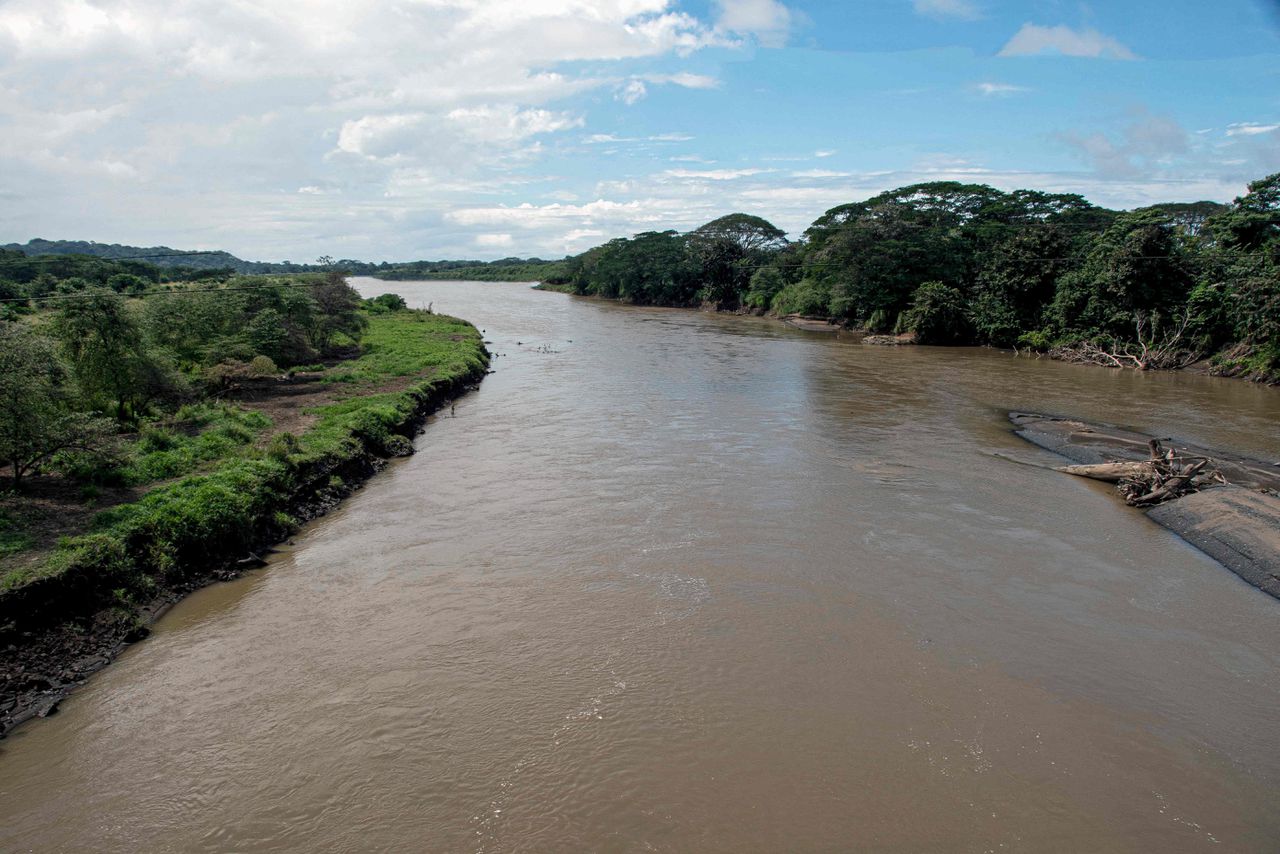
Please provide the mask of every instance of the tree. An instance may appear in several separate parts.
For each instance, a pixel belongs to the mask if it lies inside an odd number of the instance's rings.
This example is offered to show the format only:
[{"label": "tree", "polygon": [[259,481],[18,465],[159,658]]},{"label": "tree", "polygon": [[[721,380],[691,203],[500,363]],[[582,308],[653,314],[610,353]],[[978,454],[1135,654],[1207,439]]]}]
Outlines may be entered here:
[{"label": "tree", "polygon": [[246,332],[253,353],[267,356],[277,362],[281,361],[281,354],[287,344],[287,333],[284,319],[277,309],[269,307],[261,310],[249,321]]},{"label": "tree", "polygon": [[763,218],[743,213],[735,213],[716,218],[691,232],[689,237],[695,240],[725,240],[733,244],[744,254],[777,251],[787,246],[785,232]]},{"label": "tree", "polygon": [[91,454],[106,454],[113,450],[114,430],[110,421],[71,411],[68,407],[70,395],[67,373],[56,357],[52,342],[20,324],[0,322],[0,457],[10,468],[13,488],[20,489],[25,476],[38,468],[56,454],[73,450]]},{"label": "tree", "polygon": [[1069,268],[1073,251],[1070,233],[1049,223],[1035,228],[1009,231],[1007,237],[982,255],[971,300],[971,315],[980,342],[1006,347],[1013,344],[1022,332],[1038,328],[1044,308],[1054,297],[1058,280]]},{"label": "tree", "polygon": [[118,293],[125,293],[134,295],[143,293],[149,287],[150,282],[138,275],[127,273],[119,273],[111,276],[106,283],[109,288]]},{"label": "tree", "polygon": [[723,309],[734,309],[740,306],[751,285],[752,271],[786,246],[785,232],[760,217],[742,213],[734,213],[716,219],[690,232],[686,237],[687,248],[698,269],[702,301]]},{"label": "tree", "polygon": [[312,346],[322,351],[330,346],[338,334],[344,334],[354,340],[358,339],[367,322],[359,312],[361,301],[359,294],[347,284],[344,275],[337,271],[328,273],[322,281],[311,287],[310,294],[317,310],[309,332]]},{"label": "tree", "polygon": [[1280,173],[1276,173],[1250,183],[1246,194],[1235,199],[1231,208],[1210,218],[1206,224],[1218,241],[1228,248],[1245,251],[1255,251],[1280,238]]},{"label": "tree", "polygon": [[1186,245],[1168,217],[1155,209],[1122,214],[1093,244],[1081,266],[1062,277],[1047,314],[1056,331],[1070,335],[1132,337],[1136,320],[1149,323],[1154,316],[1180,314],[1191,284]]},{"label": "tree", "polygon": [[921,344],[951,344],[962,342],[968,336],[969,324],[963,294],[957,289],[936,281],[922,283],[913,294],[911,306],[903,315],[902,324],[916,333],[917,339]]},{"label": "tree", "polygon": [[91,404],[107,402],[114,404],[117,418],[123,420],[130,418],[149,402],[172,388],[172,373],[146,349],[143,334],[122,297],[106,288],[90,288],[75,298],[63,301],[54,317],[54,326],[81,392]]}]

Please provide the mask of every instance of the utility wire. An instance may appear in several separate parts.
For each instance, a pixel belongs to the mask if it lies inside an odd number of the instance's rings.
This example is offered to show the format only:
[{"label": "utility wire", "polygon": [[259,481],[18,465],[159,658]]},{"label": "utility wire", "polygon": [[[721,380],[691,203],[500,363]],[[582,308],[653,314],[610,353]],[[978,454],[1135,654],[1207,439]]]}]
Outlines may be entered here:
[{"label": "utility wire", "polygon": [[[129,298],[138,298],[160,296],[186,296],[191,294],[237,292],[272,290],[280,288],[313,288],[317,283],[307,282],[290,283],[286,281],[247,286],[220,286],[200,288],[180,288],[172,290],[154,290],[133,294],[123,295]],[[39,302],[82,299],[95,295],[86,291],[74,292],[76,293],[54,294],[36,297],[0,299],[0,303],[16,303]]]},{"label": "utility wire", "polygon": [[41,263],[60,261],[75,261],[86,258],[108,262],[154,258],[185,257],[204,255],[221,255],[228,254],[221,250],[212,250],[208,251],[194,251],[140,255],[132,255],[108,257],[82,253],[44,253],[33,255],[26,255],[21,258],[0,258],[0,263],[19,264],[36,262]]}]

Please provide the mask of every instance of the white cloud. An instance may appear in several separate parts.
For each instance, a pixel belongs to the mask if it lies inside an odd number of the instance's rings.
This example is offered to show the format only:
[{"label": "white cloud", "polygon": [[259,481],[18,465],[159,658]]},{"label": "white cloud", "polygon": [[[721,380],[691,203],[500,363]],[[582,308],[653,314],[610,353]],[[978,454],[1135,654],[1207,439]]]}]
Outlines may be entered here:
[{"label": "white cloud", "polygon": [[1138,58],[1130,49],[1115,39],[1090,28],[1077,30],[1063,25],[1045,27],[1027,22],[1002,48],[997,55],[1006,57],[1054,54],[1073,57],[1102,58],[1132,60]]},{"label": "white cloud", "polygon": [[758,168],[702,170],[674,169],[668,170],[661,174],[674,178],[721,181],[726,181],[763,174],[772,171]]},{"label": "white cloud", "polygon": [[600,133],[588,135],[581,140],[585,144],[591,145],[610,144],[668,143],[688,141],[694,139],[691,135],[680,133],[666,133],[641,137],[621,137],[613,134]]},{"label": "white cloud", "polygon": [[[9,195],[0,214],[0,228],[17,238],[34,228],[47,235],[194,245],[214,239],[243,254],[272,259],[292,245],[295,257],[329,254],[340,245],[369,240],[380,254],[402,255],[451,205],[529,179],[527,165],[542,158],[587,116],[558,102],[595,90],[664,86],[709,90],[715,78],[672,66],[695,50],[740,43],[732,33],[679,10],[673,0],[285,0],[257,4],[222,0],[4,0],[0,7],[0,166]],[[472,238],[465,234],[456,245],[464,251]]]},{"label": "white cloud", "polygon": [[1132,112],[1129,121],[1115,132],[1109,134],[1099,131],[1088,133],[1070,132],[1059,134],[1058,138],[1071,148],[1101,176],[1107,178],[1135,178],[1167,168],[1178,158],[1190,152],[1189,134],[1173,118],[1152,114],[1141,108]]},{"label": "white cloud", "polygon": [[720,81],[714,77],[687,72],[680,72],[668,74],[644,74],[641,79],[650,83],[663,84],[671,84],[690,89],[713,89],[719,87]]},{"label": "white cloud", "polygon": [[647,87],[643,81],[637,79],[633,79],[620,86],[615,93],[615,99],[620,101],[628,105],[632,105],[643,99],[647,94]]},{"label": "white cloud", "polygon": [[513,242],[513,236],[509,233],[481,233],[475,235],[474,242],[477,247],[486,248],[504,248],[512,246]]},{"label": "white cloud", "polygon": [[813,156],[817,158],[826,158],[835,155],[838,151],[827,149],[822,150],[818,150],[814,152]]},{"label": "white cloud", "polygon": [[614,99],[630,106],[645,98],[649,92],[647,84],[670,85],[688,89],[713,89],[719,87],[719,81],[713,77],[687,72],[675,73],[652,73],[635,76],[617,83],[614,94]]},{"label": "white cloud", "polygon": [[1030,91],[1028,87],[1010,84],[995,82],[982,82],[975,85],[975,89],[982,95],[986,97],[1001,97]]},{"label": "white cloud", "polygon": [[786,6],[777,0],[714,0],[719,12],[716,25],[723,30],[738,34],[754,36],[764,47],[782,47],[786,42],[795,21],[795,14]]},{"label": "white cloud", "polygon": [[1253,136],[1270,133],[1280,129],[1280,124],[1264,124],[1249,122],[1244,123],[1234,123],[1227,126],[1226,133],[1229,136]]},{"label": "white cloud", "polygon": [[444,215],[447,221],[466,226],[503,226],[536,229],[554,223],[577,222],[585,226],[600,223],[652,224],[662,222],[669,214],[662,202],[651,200],[636,200],[621,202],[599,199],[580,205],[554,203],[538,206],[527,203],[516,206],[474,207],[452,210]]},{"label": "white cloud", "polygon": [[913,0],[913,7],[917,14],[937,19],[946,19],[975,20],[981,17],[981,12],[977,5],[969,0]]},{"label": "white cloud", "polygon": [[793,178],[804,179],[815,179],[838,178],[848,177],[852,174],[848,172],[820,169],[804,170],[794,171],[790,173]]}]

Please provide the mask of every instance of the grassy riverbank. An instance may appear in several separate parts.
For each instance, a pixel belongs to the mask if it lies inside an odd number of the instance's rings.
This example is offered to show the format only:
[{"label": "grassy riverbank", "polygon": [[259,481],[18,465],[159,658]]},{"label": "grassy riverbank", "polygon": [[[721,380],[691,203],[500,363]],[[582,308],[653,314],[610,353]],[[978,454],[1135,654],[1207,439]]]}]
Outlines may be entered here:
[{"label": "grassy riverbank", "polygon": [[38,537],[25,531],[21,512],[8,511],[1,532],[7,553],[0,558],[0,663],[0,732],[45,701],[54,702],[82,677],[108,660],[125,640],[138,636],[158,607],[196,587],[252,564],[251,552],[285,538],[301,521],[323,512],[380,467],[386,458],[412,453],[410,438],[423,416],[483,377],[489,359],[476,329],[463,320],[417,311],[402,310],[370,314],[359,352],[320,369],[246,382],[221,402],[200,405],[205,424],[188,433],[155,427],[143,433],[125,479],[137,497],[88,517],[83,530],[61,538],[51,550],[29,558]]}]

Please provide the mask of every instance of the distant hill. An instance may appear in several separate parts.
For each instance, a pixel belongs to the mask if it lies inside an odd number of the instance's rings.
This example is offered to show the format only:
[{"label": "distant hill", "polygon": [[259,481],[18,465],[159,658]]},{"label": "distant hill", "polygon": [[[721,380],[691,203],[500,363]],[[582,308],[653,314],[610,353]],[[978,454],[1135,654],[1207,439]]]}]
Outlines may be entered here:
[{"label": "distant hill", "polygon": [[507,258],[491,262],[472,260],[452,260],[373,263],[350,259],[337,260],[330,265],[281,263],[246,261],[224,251],[201,251],[179,250],[164,246],[143,247],[83,241],[34,239],[25,244],[12,243],[0,246],[0,249],[15,250],[30,256],[53,255],[83,255],[109,260],[136,260],[164,268],[181,268],[198,271],[228,270],[238,274],[286,273],[321,271],[336,268],[355,274],[387,279],[462,279],[496,281],[544,280],[561,272],[563,261],[548,261],[537,258]]},{"label": "distant hill", "polygon": [[174,268],[179,267],[197,270],[231,270],[237,273],[267,273],[294,272],[317,268],[307,265],[245,261],[224,251],[190,251],[178,250],[165,246],[144,247],[83,241],[34,239],[25,244],[6,244],[0,248],[20,251],[29,256],[50,255],[84,255],[112,260],[136,259],[145,261],[159,267]]}]

